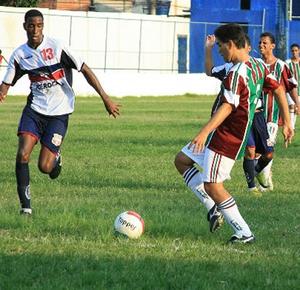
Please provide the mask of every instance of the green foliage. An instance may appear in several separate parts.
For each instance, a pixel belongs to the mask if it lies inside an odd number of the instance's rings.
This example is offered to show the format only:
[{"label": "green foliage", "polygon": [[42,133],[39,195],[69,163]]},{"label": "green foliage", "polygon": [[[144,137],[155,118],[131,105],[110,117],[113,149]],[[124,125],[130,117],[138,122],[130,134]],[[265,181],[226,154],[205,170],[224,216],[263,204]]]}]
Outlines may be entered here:
[{"label": "green foliage", "polygon": [[[9,96],[4,104],[0,104],[1,160],[0,191],[1,195],[0,220],[0,289],[80,289],[84,290],[91,289],[215,289],[298,289],[300,284],[299,277],[299,207],[300,198],[299,181],[299,132],[288,150],[284,150],[280,139],[277,145],[273,171],[275,190],[264,194],[261,198],[256,198],[247,192],[241,161],[235,164],[230,181],[225,185],[235,198],[240,210],[257,237],[256,244],[243,246],[232,246],[225,244],[232,233],[228,224],[214,234],[209,233],[205,209],[199,203],[197,199],[185,186],[173,165],[174,156],[197,132],[200,127],[208,118],[213,98],[208,96],[190,96],[135,98],[131,97],[115,100],[122,104],[122,115],[115,120],[108,117],[99,98],[77,98],[76,110],[70,119],[69,131],[62,148],[63,168],[61,176],[54,181],[39,172],[37,168],[39,145],[34,150],[30,165],[33,216],[28,219],[18,215],[18,203],[14,172],[14,162],[17,143],[16,128],[23,107],[26,101],[24,97]],[[115,217],[124,210],[134,210],[141,214],[145,221],[146,231],[139,240],[131,240],[114,237],[112,228]]]},{"label": "green foliage", "polygon": [[21,7],[36,7],[39,1],[40,0],[0,0],[0,6],[4,6]]}]

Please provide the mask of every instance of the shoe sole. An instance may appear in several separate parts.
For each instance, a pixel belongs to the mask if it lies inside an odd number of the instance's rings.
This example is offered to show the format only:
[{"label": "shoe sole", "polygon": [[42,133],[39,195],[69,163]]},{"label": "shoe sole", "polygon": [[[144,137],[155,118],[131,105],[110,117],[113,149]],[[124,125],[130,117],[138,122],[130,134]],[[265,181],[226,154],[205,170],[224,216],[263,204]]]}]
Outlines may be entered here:
[{"label": "shoe sole", "polygon": [[215,232],[223,225],[224,221],[224,217],[225,216],[221,215],[212,223],[210,221],[210,232],[213,233]]},{"label": "shoe sole", "polygon": [[233,240],[229,240],[229,243],[232,244],[251,244],[255,242],[255,237],[248,237],[250,238],[242,239],[238,239],[231,241]]}]

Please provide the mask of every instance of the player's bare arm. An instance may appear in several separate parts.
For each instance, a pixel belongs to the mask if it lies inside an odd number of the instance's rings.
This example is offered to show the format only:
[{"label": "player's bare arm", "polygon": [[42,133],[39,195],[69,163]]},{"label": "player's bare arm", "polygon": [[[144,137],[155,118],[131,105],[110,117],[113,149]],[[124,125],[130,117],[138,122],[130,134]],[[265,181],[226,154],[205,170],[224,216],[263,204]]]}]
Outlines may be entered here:
[{"label": "player's bare arm", "polygon": [[190,149],[193,145],[194,147],[193,151],[194,153],[198,153],[204,150],[206,141],[209,134],[213,131],[229,116],[232,111],[232,105],[228,103],[223,103],[207,123],[200,131],[197,135],[191,142],[189,146]]},{"label": "player's bare arm", "polygon": [[214,45],[216,40],[214,35],[209,35],[206,37],[205,46],[205,71],[208,76],[211,76],[211,71],[213,67],[212,50],[212,49]]},{"label": "player's bare arm", "polygon": [[100,96],[102,99],[106,109],[109,114],[110,115],[112,115],[115,119],[120,113],[120,105],[116,104],[112,101],[111,100],[102,87],[98,79],[91,69],[85,64],[83,64],[81,71],[89,84],[93,87]]},{"label": "player's bare arm", "polygon": [[8,90],[10,86],[11,85],[4,84],[6,83],[1,83],[0,88],[0,101],[1,103],[4,102],[5,99],[7,95]]},{"label": "player's bare arm", "polygon": [[278,103],[280,109],[280,113],[283,121],[283,126],[282,131],[284,138],[286,147],[290,144],[292,139],[294,135],[294,131],[291,124],[289,113],[289,109],[287,101],[285,94],[285,92],[282,86],[280,86],[275,90],[274,91],[274,95]]}]

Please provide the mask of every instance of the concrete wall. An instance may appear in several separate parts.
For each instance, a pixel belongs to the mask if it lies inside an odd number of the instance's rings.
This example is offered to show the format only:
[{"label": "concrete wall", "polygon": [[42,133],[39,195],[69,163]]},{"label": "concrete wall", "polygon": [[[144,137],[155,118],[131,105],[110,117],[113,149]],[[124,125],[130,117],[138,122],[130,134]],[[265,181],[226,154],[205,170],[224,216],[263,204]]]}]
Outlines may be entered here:
[{"label": "concrete wall", "polygon": [[[189,36],[189,20],[180,18],[169,18],[165,16],[145,15],[121,13],[79,12],[40,9],[43,13],[45,17],[45,34],[62,40],[75,51],[79,52],[92,68],[107,70],[149,71],[148,70],[177,72],[178,68],[178,46],[177,39],[178,35],[185,35]],[[0,7],[0,23],[1,49],[5,55],[10,55],[13,49],[18,45],[26,41],[25,33],[22,27],[24,13],[27,9],[6,7]]]},{"label": "concrete wall", "polygon": [[[93,68],[104,88],[110,95],[118,97],[127,96],[150,96],[174,95],[187,93],[204,94],[216,94],[219,89],[219,82],[202,74],[177,74],[177,50],[172,51],[174,42],[179,34],[189,34],[189,21],[181,19],[174,27],[174,18],[168,18],[163,16],[141,15],[110,13],[57,11],[53,10],[41,9],[45,16],[45,26],[44,33],[55,38],[61,39],[75,51],[79,53],[88,65]],[[8,59],[13,49],[26,41],[26,34],[22,27],[24,13],[28,10],[23,8],[0,7],[0,24],[1,48],[5,57]],[[74,72],[74,89],[77,95],[95,95],[94,91],[86,82],[80,73]],[[10,89],[10,94],[28,95],[29,91],[29,82],[27,76],[23,76],[15,86]],[[0,66],[0,78],[2,81],[5,71],[5,66]],[[144,31],[141,42],[139,37],[141,29]],[[141,47],[142,53],[137,52]],[[157,68],[152,72],[151,68]],[[109,37],[105,38],[106,32]],[[172,65],[175,69],[172,72]]]}]

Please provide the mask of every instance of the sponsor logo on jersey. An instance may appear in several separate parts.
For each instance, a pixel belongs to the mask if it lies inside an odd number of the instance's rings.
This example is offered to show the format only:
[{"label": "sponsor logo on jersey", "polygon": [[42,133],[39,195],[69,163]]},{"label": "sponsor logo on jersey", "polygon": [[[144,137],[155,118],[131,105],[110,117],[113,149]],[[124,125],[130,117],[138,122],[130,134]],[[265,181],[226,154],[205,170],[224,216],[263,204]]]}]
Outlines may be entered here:
[{"label": "sponsor logo on jersey", "polygon": [[41,84],[37,84],[36,88],[41,91],[43,90],[50,89],[52,87],[57,85],[59,83],[56,81],[53,81],[49,82],[45,82]]},{"label": "sponsor logo on jersey", "polygon": [[33,57],[33,55],[27,55],[29,56],[24,56],[23,59],[29,59]]}]

